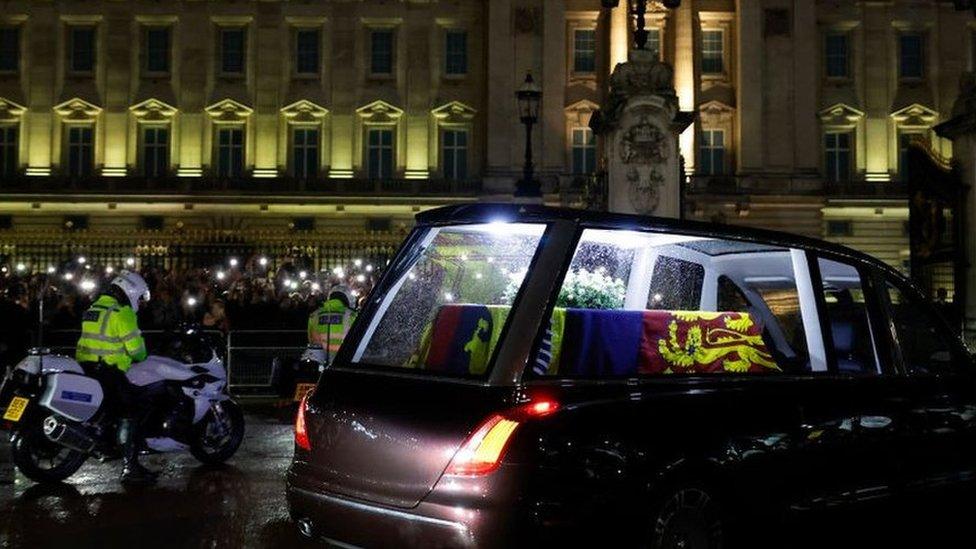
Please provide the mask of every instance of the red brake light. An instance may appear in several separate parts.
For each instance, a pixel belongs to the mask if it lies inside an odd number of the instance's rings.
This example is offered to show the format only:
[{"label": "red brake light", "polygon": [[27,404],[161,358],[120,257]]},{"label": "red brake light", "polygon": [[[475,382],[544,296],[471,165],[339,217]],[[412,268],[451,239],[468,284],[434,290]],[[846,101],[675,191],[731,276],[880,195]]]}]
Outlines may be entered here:
[{"label": "red brake light", "polygon": [[455,454],[445,473],[453,475],[481,475],[489,473],[498,468],[509,441],[519,425],[530,418],[547,415],[558,409],[558,403],[548,400],[542,400],[525,404],[503,414],[493,414],[483,421],[465,441]]},{"label": "red brake light", "polygon": [[547,415],[557,410],[559,406],[557,402],[550,400],[540,400],[538,401],[529,403],[527,406],[526,411],[529,415],[537,417]]},{"label": "red brake light", "polygon": [[308,398],[310,393],[308,393],[301,400],[298,410],[295,423],[295,442],[297,446],[307,451],[311,450],[310,440],[309,439],[306,426],[305,413]]}]

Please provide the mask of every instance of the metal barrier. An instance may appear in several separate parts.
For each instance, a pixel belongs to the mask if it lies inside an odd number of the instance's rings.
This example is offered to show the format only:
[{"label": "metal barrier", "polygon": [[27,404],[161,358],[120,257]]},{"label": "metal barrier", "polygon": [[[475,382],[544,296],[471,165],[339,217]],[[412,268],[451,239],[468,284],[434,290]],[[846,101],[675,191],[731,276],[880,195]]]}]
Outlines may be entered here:
[{"label": "metal barrier", "polygon": [[233,388],[245,388],[250,390],[271,389],[280,368],[298,359],[304,351],[307,343],[307,332],[295,330],[246,330],[230,332],[227,337],[227,362],[229,385]]},{"label": "metal barrier", "polygon": [[[300,330],[244,330],[228,332],[222,352],[228,374],[228,385],[231,390],[241,389],[253,393],[273,392],[275,379],[280,368],[299,358],[306,348],[307,342],[307,332]],[[80,331],[76,330],[45,331],[43,342],[45,347],[58,354],[73,356]],[[164,337],[174,333],[170,331],[148,330],[143,332],[149,350],[152,354]]]}]

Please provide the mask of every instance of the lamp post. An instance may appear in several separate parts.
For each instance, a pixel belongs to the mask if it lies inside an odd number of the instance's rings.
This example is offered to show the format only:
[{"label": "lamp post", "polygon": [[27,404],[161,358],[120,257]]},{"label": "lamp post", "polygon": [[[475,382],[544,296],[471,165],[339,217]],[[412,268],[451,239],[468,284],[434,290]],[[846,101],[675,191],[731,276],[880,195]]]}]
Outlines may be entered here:
[{"label": "lamp post", "polygon": [[534,167],[532,161],[532,146],[531,139],[532,127],[538,120],[542,91],[534,81],[529,71],[522,85],[516,93],[520,119],[526,129],[526,135],[525,158],[522,177],[516,184],[514,196],[536,198],[541,196],[541,186],[534,176]]}]

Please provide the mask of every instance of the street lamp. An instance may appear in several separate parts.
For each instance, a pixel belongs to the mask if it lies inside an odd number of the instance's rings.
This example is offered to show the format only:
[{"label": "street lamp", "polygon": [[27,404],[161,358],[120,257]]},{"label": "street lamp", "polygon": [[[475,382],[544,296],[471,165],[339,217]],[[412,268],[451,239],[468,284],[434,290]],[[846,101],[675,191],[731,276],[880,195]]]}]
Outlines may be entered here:
[{"label": "street lamp", "polygon": [[516,93],[520,119],[526,128],[526,138],[525,159],[522,178],[516,184],[515,197],[541,197],[541,188],[539,182],[535,180],[533,172],[531,136],[532,127],[538,120],[542,91],[534,81],[529,71],[522,85]]}]

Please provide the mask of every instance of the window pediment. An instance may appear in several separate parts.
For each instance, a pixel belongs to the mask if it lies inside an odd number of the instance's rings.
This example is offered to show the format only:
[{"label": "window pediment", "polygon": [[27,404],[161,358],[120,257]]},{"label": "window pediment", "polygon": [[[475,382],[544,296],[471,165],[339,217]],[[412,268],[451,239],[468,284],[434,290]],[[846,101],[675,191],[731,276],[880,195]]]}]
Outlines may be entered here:
[{"label": "window pediment", "polygon": [[211,117],[213,123],[244,123],[248,117],[252,114],[253,109],[229,98],[220,101],[204,109]]},{"label": "window pediment", "polygon": [[914,103],[889,114],[899,127],[908,128],[928,128],[934,125],[938,122],[938,113],[935,111],[919,103]]},{"label": "window pediment", "polygon": [[715,123],[726,121],[730,121],[734,118],[735,109],[731,106],[723,102],[716,100],[712,100],[699,105],[698,110],[703,122],[707,121]]},{"label": "window pediment", "polygon": [[587,126],[593,113],[599,110],[599,105],[591,101],[583,99],[571,104],[564,109],[567,119],[581,126]]},{"label": "window pediment", "polygon": [[471,107],[458,101],[452,101],[436,108],[431,111],[432,115],[441,123],[452,123],[457,124],[470,122],[478,112]]},{"label": "window pediment", "polygon": [[328,109],[310,101],[302,99],[282,108],[281,112],[288,122],[298,124],[316,124],[321,122],[328,113]]},{"label": "window pediment", "polygon": [[130,107],[130,112],[141,122],[166,122],[171,120],[179,110],[160,100],[151,98]]},{"label": "window pediment", "polygon": [[364,119],[367,123],[376,124],[395,124],[403,114],[403,110],[396,107],[382,100],[377,100],[362,107],[356,110],[357,114]]},{"label": "window pediment", "polygon": [[0,122],[9,123],[13,123],[18,122],[26,110],[26,108],[16,103],[5,98],[0,97]]},{"label": "window pediment", "polygon": [[842,103],[838,103],[822,110],[817,113],[824,127],[841,128],[851,128],[859,122],[865,116],[864,112]]},{"label": "window pediment", "polygon": [[53,107],[54,112],[60,116],[64,121],[79,122],[93,122],[101,112],[102,108],[77,97],[75,97]]}]

